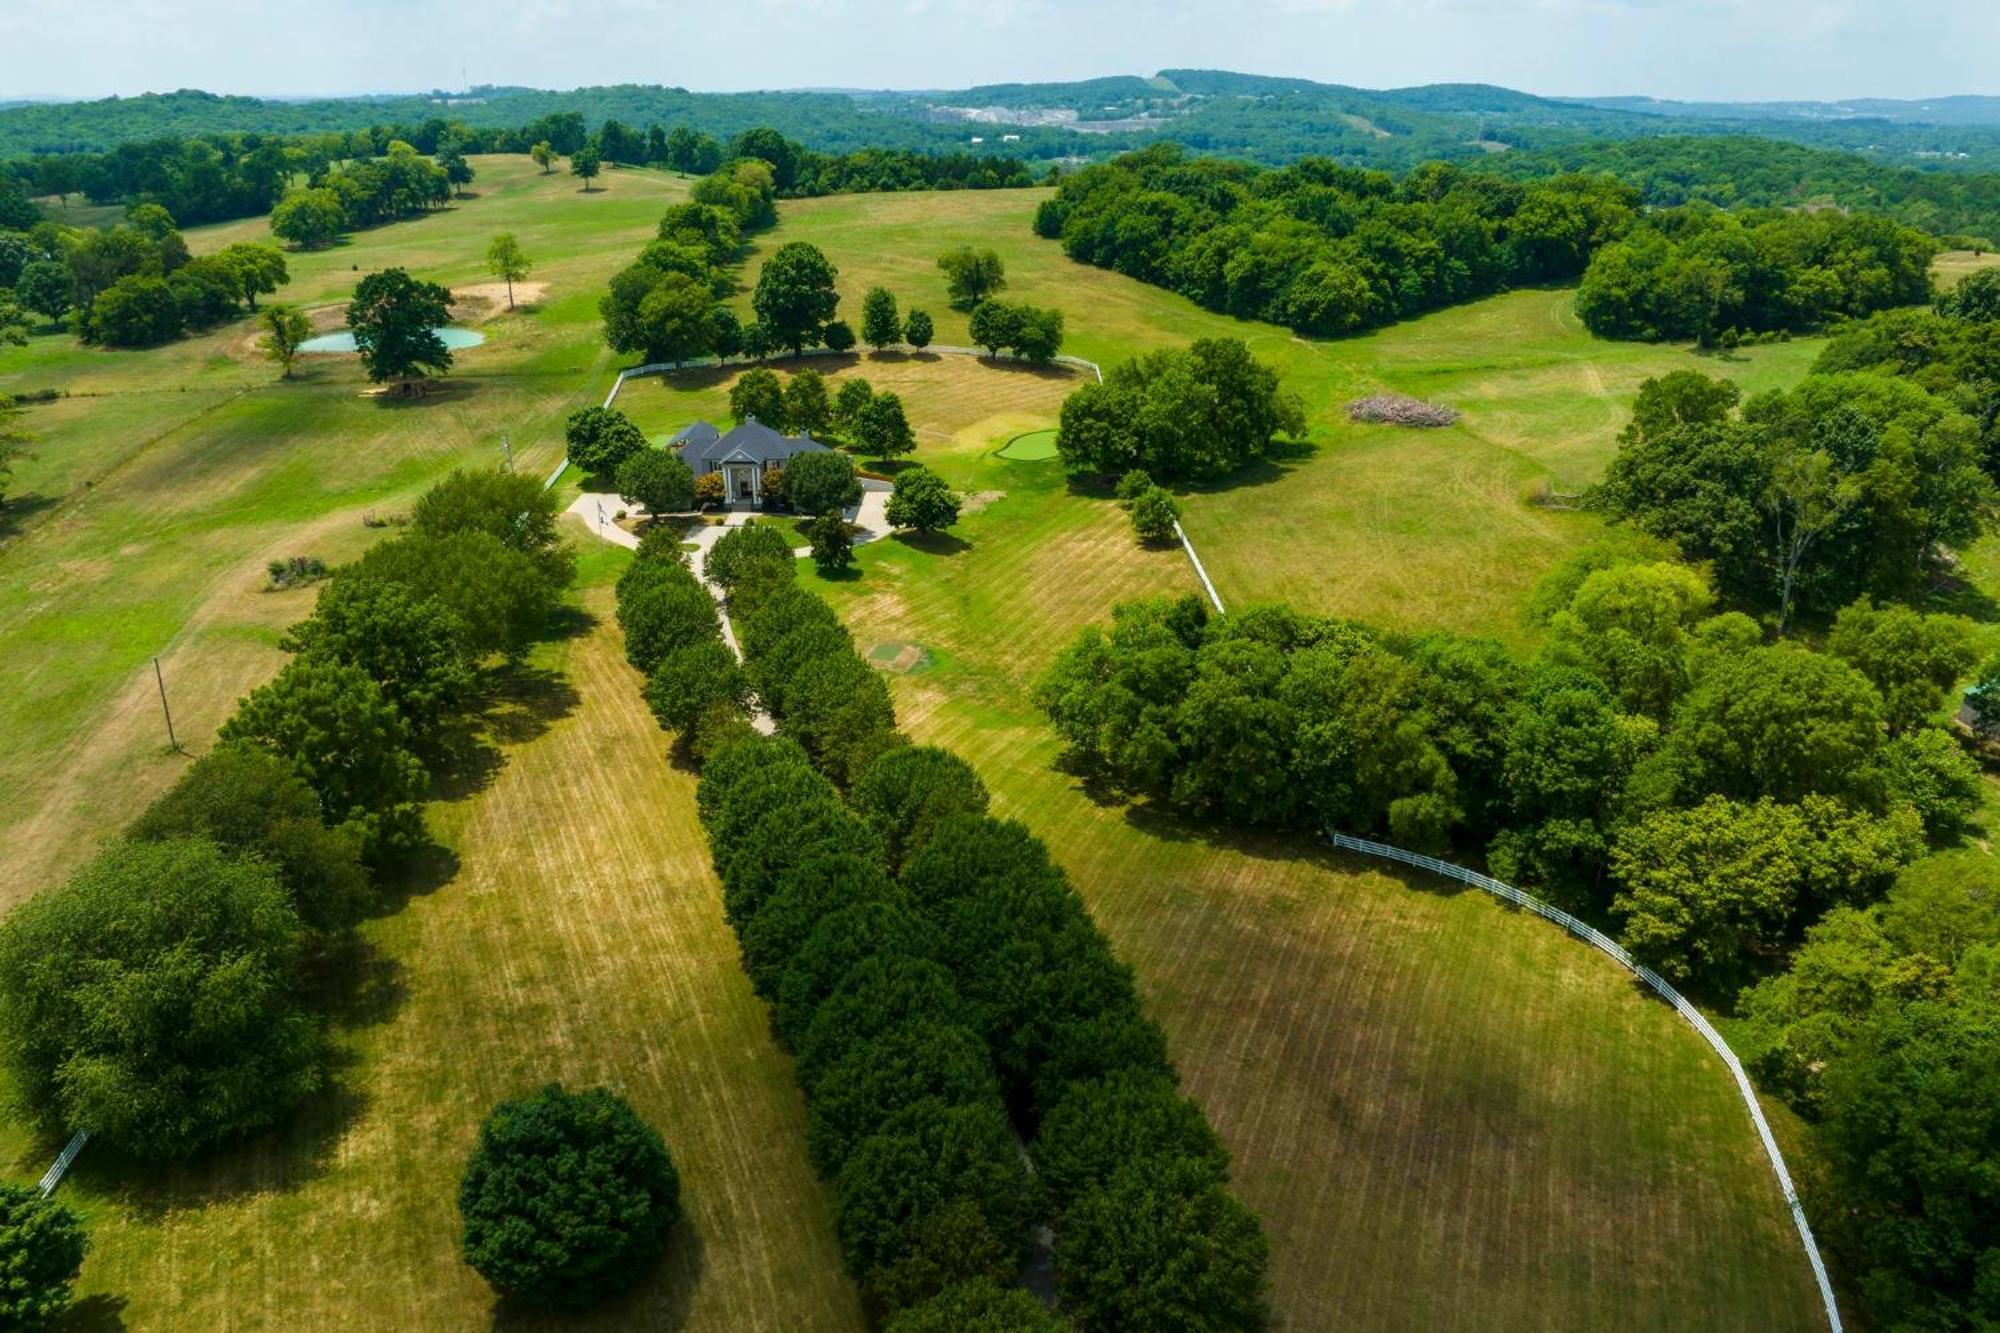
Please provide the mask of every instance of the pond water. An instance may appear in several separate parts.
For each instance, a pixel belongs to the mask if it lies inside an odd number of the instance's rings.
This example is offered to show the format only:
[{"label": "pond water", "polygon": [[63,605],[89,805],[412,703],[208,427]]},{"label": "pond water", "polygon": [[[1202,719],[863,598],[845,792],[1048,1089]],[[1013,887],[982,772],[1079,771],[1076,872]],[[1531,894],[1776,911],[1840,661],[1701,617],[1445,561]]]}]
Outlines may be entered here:
[{"label": "pond water", "polygon": [[[357,349],[352,331],[343,330],[317,336],[302,343],[299,348],[300,353],[354,353]],[[456,350],[481,345],[485,340],[485,335],[475,330],[452,327],[442,327],[435,330],[446,347]]]}]

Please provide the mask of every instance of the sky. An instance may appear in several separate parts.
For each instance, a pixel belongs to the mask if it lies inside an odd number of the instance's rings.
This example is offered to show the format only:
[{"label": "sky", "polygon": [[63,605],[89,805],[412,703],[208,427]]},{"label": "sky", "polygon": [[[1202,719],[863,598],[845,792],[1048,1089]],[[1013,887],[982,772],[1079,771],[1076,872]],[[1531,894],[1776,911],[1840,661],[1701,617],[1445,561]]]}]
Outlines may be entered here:
[{"label": "sky", "polygon": [[1054,81],[1182,67],[1219,68],[1379,88],[1434,82],[1488,82],[1546,95],[1640,94],[1678,99],[1757,100],[2000,93],[2000,0],[707,0],[0,0],[0,100],[32,96],[94,97],[185,88],[268,96],[424,91],[485,83],[557,89],[622,82],[676,85],[700,91],[811,87],[941,89],[1005,81]]}]

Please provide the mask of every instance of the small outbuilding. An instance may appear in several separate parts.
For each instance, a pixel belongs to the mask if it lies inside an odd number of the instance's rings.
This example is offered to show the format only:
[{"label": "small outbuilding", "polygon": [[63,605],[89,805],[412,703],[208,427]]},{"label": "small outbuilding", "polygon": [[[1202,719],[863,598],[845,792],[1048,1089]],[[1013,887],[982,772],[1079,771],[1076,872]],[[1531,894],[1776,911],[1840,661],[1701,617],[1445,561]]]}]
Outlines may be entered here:
[{"label": "small outbuilding", "polygon": [[794,456],[805,453],[828,451],[828,447],[805,435],[789,436],[758,422],[753,416],[724,433],[705,421],[696,421],[672,437],[668,444],[697,476],[718,472],[723,478],[725,502],[762,505],[764,474],[775,468],[784,468]]}]

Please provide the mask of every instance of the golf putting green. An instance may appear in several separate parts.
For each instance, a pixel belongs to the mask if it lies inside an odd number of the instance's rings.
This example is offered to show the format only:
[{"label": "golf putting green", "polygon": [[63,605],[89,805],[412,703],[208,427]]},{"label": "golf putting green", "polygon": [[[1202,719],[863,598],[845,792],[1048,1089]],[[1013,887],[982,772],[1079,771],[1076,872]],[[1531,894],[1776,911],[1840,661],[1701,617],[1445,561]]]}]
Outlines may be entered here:
[{"label": "golf putting green", "polygon": [[998,452],[999,457],[1020,461],[1044,461],[1056,457],[1058,452],[1056,445],[1057,431],[1050,427],[1020,434],[1009,440]]}]

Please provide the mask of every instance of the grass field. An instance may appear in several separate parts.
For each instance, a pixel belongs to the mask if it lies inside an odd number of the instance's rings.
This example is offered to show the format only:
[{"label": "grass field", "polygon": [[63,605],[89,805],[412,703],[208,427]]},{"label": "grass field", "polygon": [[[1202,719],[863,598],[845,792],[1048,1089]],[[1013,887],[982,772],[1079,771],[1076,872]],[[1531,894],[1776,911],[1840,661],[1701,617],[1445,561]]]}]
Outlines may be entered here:
[{"label": "grass field", "polygon": [[[865,546],[858,578],[825,584],[867,650],[910,668],[894,686],[908,728],[961,750],[1068,868],[1166,1024],[1181,1071],[1236,1153],[1240,1186],[1270,1226],[1283,1327],[1811,1328],[1814,1306],[1804,1263],[1739,1104],[1700,1042],[1596,955],[1479,897],[1381,876],[1292,842],[1237,838],[1094,805],[1051,768],[1054,742],[1024,701],[1027,685],[1071,633],[1126,596],[1194,588],[1181,552],[1137,548],[1115,507],[1071,493],[1057,465],[995,456],[1016,435],[1050,426],[1075,377],[944,357],[865,357],[812,365],[903,393],[924,461],[976,499],[953,535]],[[503,709],[504,765],[484,790],[437,809],[434,822],[463,859],[455,877],[366,928],[383,987],[341,1030],[345,1090],[285,1133],[184,1173],[133,1174],[89,1155],[71,1187],[99,1241],[85,1276],[92,1314],[142,1327],[471,1326],[513,1321],[455,1261],[451,1192],[463,1152],[489,1102],[553,1076],[616,1085],[664,1130],[685,1170],[693,1225],[665,1271],[605,1322],[843,1328],[859,1319],[833,1253],[823,1194],[802,1161],[797,1096],[737,968],[681,773],[670,768],[607,622],[544,652],[528,705]],[[45,440],[0,553],[0,724],[10,729],[0,779],[27,796],[1,815],[0,909],[79,862],[185,762],[163,751],[148,658],[161,653],[181,730],[198,751],[239,694],[276,668],[276,637],[312,596],[258,592],[268,557],[351,555],[372,537],[362,515],[394,512],[449,465],[493,458],[505,429],[524,468],[552,466],[563,412],[601,396],[613,363],[596,338],[595,297],[683,186],[655,173],[617,172],[592,196],[517,161],[483,160],[477,200],[297,261],[290,299],[337,302],[361,272],[395,262],[454,285],[478,281],[486,238],[513,229],[550,285],[537,310],[492,319],[445,393],[407,407],[366,398],[352,361],[323,360],[289,386],[253,357],[242,327],[143,354],[85,351],[53,337],[0,354],[0,391],[64,386],[77,395],[31,413]],[[840,198],[790,204],[756,250],[809,238],[838,263],[848,316],[877,281],[937,317],[939,343],[968,341],[932,259],[951,244],[992,244],[1008,259],[1011,296],[1068,310],[1071,352],[1102,361],[1222,332],[1282,364],[1311,411],[1317,451],[1238,487],[1188,496],[1188,525],[1230,603],[1284,594],[1316,608],[1518,637],[1512,606],[1538,571],[1595,534],[1594,520],[1526,503],[1539,483],[1566,490],[1594,474],[1639,378],[1684,364],[1719,366],[1761,385],[1799,373],[1814,349],[1798,342],[1709,363],[1678,349],[1597,344],[1573,324],[1563,292],[1523,292],[1343,343],[1312,344],[1070,261],[1028,232],[1033,191]],[[652,436],[726,414],[727,374],[634,382],[619,401]],[[1462,427],[1424,436],[1348,427],[1340,405],[1379,384],[1450,400],[1469,414]],[[0,1128],[0,1171],[31,1179],[50,1148]],[[584,604],[602,617],[613,556],[597,554]],[[260,232],[249,222],[192,234],[197,251]]]},{"label": "grass field", "polygon": [[[249,324],[137,353],[81,348],[65,335],[43,335],[24,348],[0,348],[0,393],[56,388],[74,395],[28,411],[27,424],[42,436],[37,457],[18,468],[3,519],[8,536],[0,555],[0,710],[0,788],[21,795],[0,812],[0,908],[87,857],[97,832],[120,825],[181,763],[168,752],[149,659],[159,654],[182,734],[204,738],[245,690],[275,669],[277,632],[309,606],[311,594],[263,594],[264,563],[298,553],[347,558],[370,539],[363,515],[393,512],[453,464],[497,462],[506,430],[522,467],[546,472],[560,455],[562,415],[596,396],[610,358],[597,337],[595,304],[607,275],[628,259],[684,184],[660,173],[617,172],[606,190],[583,197],[567,177],[539,177],[530,163],[494,158],[481,162],[480,196],[432,217],[358,233],[348,245],[290,258],[293,280],[281,295],[309,305],[344,300],[360,273],[398,263],[447,284],[482,283],[484,243],[497,230],[515,230],[549,289],[540,309],[490,319],[487,345],[463,354],[447,388],[418,404],[362,397],[366,384],[354,357],[312,357],[290,384],[256,354]],[[262,234],[262,220],[191,231],[196,252]]]},{"label": "grass field", "polygon": [[1070,497],[1057,468],[999,457],[1005,435],[925,459],[970,489],[1004,493],[940,542],[893,538],[861,549],[859,578],[819,581],[867,651],[918,647],[924,664],[892,684],[906,729],[967,756],[994,792],[996,808],[1046,839],[1139,979],[1185,1079],[1235,1154],[1239,1187],[1271,1230],[1275,1301],[1284,1328],[1815,1328],[1819,1319],[1810,1277],[1778,1192],[1727,1074],[1673,1012],[1643,996],[1617,967],[1538,920],[1505,911],[1485,896],[1378,873],[1293,839],[1239,836],[1095,804],[1054,768],[1057,744],[1024,699],[1033,678],[1074,631],[1129,595],[1195,590],[1181,552],[1138,548],[1116,509]]},{"label": "grass field", "polygon": [[1963,250],[1946,252],[1937,257],[1934,267],[1940,285],[1950,287],[1972,272],[1985,268],[2000,266],[2000,254],[1990,251],[1978,253]]},{"label": "grass field", "polygon": [[[965,315],[950,310],[935,256],[961,243],[994,248],[1007,264],[1007,297],[1067,311],[1066,351],[1108,366],[1136,353],[1213,336],[1239,337],[1278,369],[1306,406],[1315,451],[1309,459],[1273,463],[1223,487],[1186,496],[1184,524],[1228,605],[1285,598],[1306,607],[1401,625],[1436,625],[1520,640],[1513,612],[1525,590],[1554,563],[1596,534],[1597,519],[1528,503],[1537,490],[1574,491],[1600,475],[1637,386],[1646,377],[1689,366],[1736,379],[1750,392],[1803,375],[1819,345],[1812,339],[1704,356],[1682,347],[1599,341],[1580,328],[1568,289],[1520,291],[1340,342],[1310,342],[1279,328],[1206,312],[1180,296],[1068,260],[1057,245],[1034,237],[1030,224],[1042,190],[827,198],[786,204],[778,227],[760,238],[745,278],[749,286],[763,257],[790,240],[810,240],[838,266],[843,315],[856,317],[866,288],[886,284],[903,304],[933,313],[939,344],[969,344]],[[1457,427],[1425,432],[1348,423],[1343,405],[1382,387],[1448,402],[1466,414]],[[720,392],[697,397],[686,398],[657,420],[671,429],[694,413],[719,411]]]},{"label": "grass field", "polygon": [[[601,1326],[860,1328],[860,1310],[835,1254],[825,1196],[804,1157],[802,1111],[789,1070],[739,969],[691,806],[692,778],[672,769],[608,619],[590,633],[548,649],[499,707],[494,727],[506,760],[485,790],[433,810],[432,824],[462,858],[450,880],[365,927],[367,985],[339,1026],[339,1088],[286,1129],[178,1172],[134,1171],[94,1147],[62,1190],[87,1213],[94,1242],[73,1327],[244,1329],[528,1326],[456,1260],[455,1184],[465,1152],[490,1104],[555,1078],[614,1086],[667,1135],[683,1173],[689,1221],[664,1268]],[[336,302],[364,271],[397,263],[452,285],[485,281],[479,259],[492,232],[514,229],[549,287],[538,309],[486,321],[487,345],[462,356],[449,388],[416,405],[372,400],[352,358],[318,358],[288,385],[250,352],[247,325],[144,353],[93,352],[51,335],[0,353],[0,391],[61,387],[77,395],[31,411],[41,456],[21,470],[0,565],[0,722],[9,734],[0,776],[13,799],[0,817],[0,909],[64,873],[140,809],[187,761],[166,751],[149,659],[161,655],[181,737],[198,754],[239,695],[277,669],[279,631],[308,611],[313,592],[262,593],[264,560],[301,552],[345,559],[374,537],[363,515],[394,513],[449,466],[497,461],[501,430],[510,431],[520,466],[542,473],[559,457],[562,414],[601,396],[612,363],[597,337],[596,296],[685,186],[662,174],[620,171],[591,196],[520,161],[481,160],[480,196],[437,216],[369,231],[336,250],[294,258],[290,299]],[[54,1147],[0,1122],[0,1175],[23,1182],[39,1175]],[[262,230],[248,223],[191,233],[197,252]],[[586,604],[603,616],[610,570],[598,555]]]},{"label": "grass field", "polygon": [[[118,1315],[132,1328],[385,1328],[453,1329],[487,1327],[861,1328],[859,1303],[834,1251],[827,1199],[804,1154],[804,1109],[739,964],[692,806],[693,774],[671,768],[612,619],[608,580],[627,557],[590,546],[583,603],[594,623],[498,681],[488,721],[504,762],[476,796],[432,807],[431,826],[461,859],[449,883],[364,926],[363,993],[346,1009],[337,1035],[343,1084],[289,1127],[188,1171],[138,1171],[93,1148],[63,1186],[63,1198],[85,1211],[95,1246],[80,1290],[88,1317]],[[502,1308],[456,1254],[458,1172],[490,1105],[553,1080],[615,1089],[666,1136],[682,1175],[687,1216],[662,1267],[632,1294],[591,1319],[542,1321]],[[0,1129],[0,1170],[19,1180],[39,1174],[49,1147]]]}]

